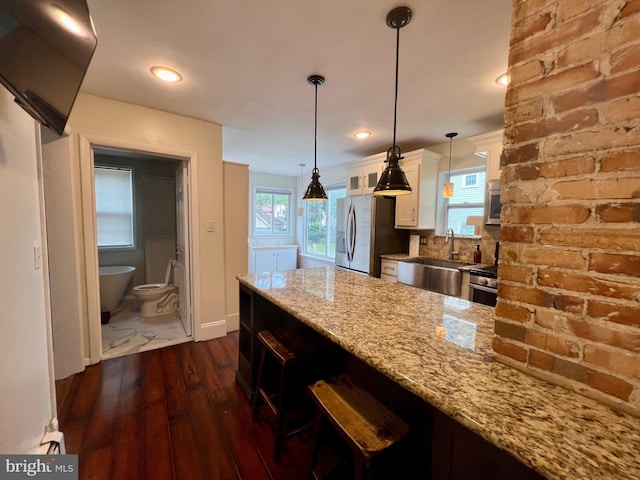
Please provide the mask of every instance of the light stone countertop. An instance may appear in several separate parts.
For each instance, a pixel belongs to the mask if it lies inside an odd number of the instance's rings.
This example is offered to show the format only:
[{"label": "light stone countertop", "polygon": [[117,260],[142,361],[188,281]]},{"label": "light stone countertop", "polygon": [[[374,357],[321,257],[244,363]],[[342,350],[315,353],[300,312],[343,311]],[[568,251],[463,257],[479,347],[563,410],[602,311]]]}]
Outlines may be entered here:
[{"label": "light stone countertop", "polygon": [[238,275],[238,280],[435,407],[548,478],[572,480],[640,479],[640,419],[615,411],[604,405],[563,388],[535,378],[511,367],[492,361],[493,308],[400,284],[390,284],[379,279],[333,267],[322,267],[269,273]]}]

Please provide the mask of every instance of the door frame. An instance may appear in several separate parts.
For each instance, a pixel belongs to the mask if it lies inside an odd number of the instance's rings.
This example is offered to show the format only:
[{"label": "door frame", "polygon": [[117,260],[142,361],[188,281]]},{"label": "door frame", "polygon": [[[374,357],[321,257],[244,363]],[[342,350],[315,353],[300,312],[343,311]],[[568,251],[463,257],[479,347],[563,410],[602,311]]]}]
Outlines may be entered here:
[{"label": "door frame", "polygon": [[195,266],[199,264],[199,240],[193,229],[199,217],[198,192],[197,183],[191,180],[197,178],[198,164],[198,153],[154,145],[139,143],[91,135],[78,134],[79,145],[82,210],[82,216],[87,295],[88,355],[88,363],[93,364],[101,361],[102,351],[99,292],[99,269],[95,204],[94,158],[92,149],[100,148],[131,151],[167,157],[177,160],[187,162],[188,206],[185,213],[188,225],[189,259],[189,276],[187,280],[190,286],[189,299],[191,307],[192,338],[197,341],[201,337],[199,305],[193,300],[200,295],[199,275],[195,274]]}]

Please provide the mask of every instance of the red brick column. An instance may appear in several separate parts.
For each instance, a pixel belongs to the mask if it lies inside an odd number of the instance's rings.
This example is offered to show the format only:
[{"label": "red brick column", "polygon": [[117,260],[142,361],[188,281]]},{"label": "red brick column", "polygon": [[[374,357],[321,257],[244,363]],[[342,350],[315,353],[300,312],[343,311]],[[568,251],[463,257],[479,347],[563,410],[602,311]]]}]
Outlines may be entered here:
[{"label": "red brick column", "polygon": [[509,65],[510,84],[506,96],[504,151],[502,158],[502,215],[499,293],[496,315],[494,349],[499,360],[636,414],[640,413],[640,0],[514,0]]}]

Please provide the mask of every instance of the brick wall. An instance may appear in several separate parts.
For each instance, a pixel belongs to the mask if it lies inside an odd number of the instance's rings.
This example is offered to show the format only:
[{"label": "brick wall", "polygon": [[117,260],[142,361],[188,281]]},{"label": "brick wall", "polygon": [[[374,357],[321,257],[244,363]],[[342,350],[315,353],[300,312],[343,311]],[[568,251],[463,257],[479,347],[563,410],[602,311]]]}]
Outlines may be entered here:
[{"label": "brick wall", "polygon": [[499,360],[635,414],[640,414],[640,0],[514,0],[509,65],[511,82],[506,95],[505,132],[502,165],[503,204],[499,277],[499,300],[496,309],[494,348]]}]

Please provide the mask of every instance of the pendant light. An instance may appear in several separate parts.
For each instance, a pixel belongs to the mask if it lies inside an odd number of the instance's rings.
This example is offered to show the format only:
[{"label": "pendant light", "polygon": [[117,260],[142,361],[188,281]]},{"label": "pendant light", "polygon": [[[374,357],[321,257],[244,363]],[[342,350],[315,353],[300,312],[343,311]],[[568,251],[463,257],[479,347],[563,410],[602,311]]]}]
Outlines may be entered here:
[{"label": "pendant light", "polygon": [[314,166],[310,183],[302,200],[311,200],[318,201],[327,200],[327,196],[322,185],[319,181],[319,171],[317,167],[317,90],[318,86],[324,84],[325,78],[319,75],[312,75],[308,77],[308,83],[309,83],[315,86],[315,117],[314,140]]},{"label": "pendant light", "polygon": [[445,136],[450,139],[450,144],[449,167],[448,175],[447,179],[448,181],[444,183],[443,192],[443,197],[448,198],[453,197],[454,193],[454,186],[451,182],[451,167],[452,145],[452,139],[458,135],[455,131],[447,134]]},{"label": "pendant light", "polygon": [[401,155],[401,148],[396,145],[396,129],[397,111],[399,50],[400,28],[405,26],[410,22],[412,14],[411,10],[407,7],[398,7],[393,9],[387,14],[386,21],[387,25],[397,30],[396,51],[395,80],[394,114],[393,133],[393,146],[388,149],[386,161],[387,165],[380,178],[373,192],[375,195],[394,196],[410,194],[412,190],[403,171],[399,165],[399,160],[403,158]]}]

